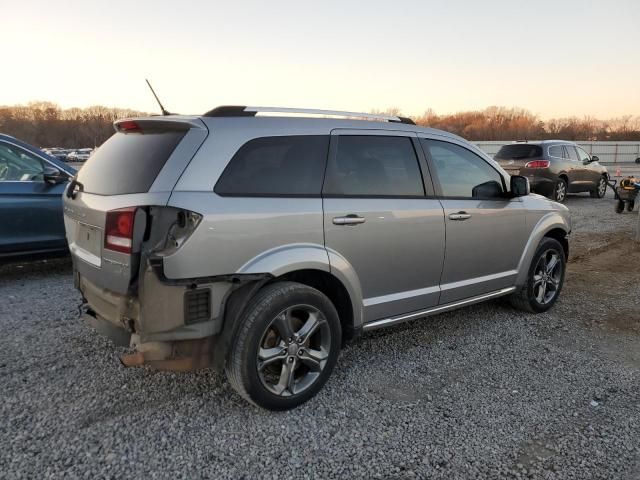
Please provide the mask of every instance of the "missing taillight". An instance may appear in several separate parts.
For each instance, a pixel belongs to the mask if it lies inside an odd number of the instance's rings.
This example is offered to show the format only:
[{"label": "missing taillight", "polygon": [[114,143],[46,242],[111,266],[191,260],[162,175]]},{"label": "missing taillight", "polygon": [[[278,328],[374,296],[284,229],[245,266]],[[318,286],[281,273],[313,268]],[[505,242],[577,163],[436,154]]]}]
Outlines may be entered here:
[{"label": "missing taillight", "polygon": [[105,249],[116,251],[129,254],[132,252],[133,241],[134,223],[135,215],[137,208],[132,207],[109,211],[106,215],[104,245]]},{"label": "missing taillight", "polygon": [[174,222],[169,229],[164,248],[169,251],[179,248],[190,236],[195,230],[202,219],[202,215],[195,212],[185,210],[181,210],[177,214]]}]

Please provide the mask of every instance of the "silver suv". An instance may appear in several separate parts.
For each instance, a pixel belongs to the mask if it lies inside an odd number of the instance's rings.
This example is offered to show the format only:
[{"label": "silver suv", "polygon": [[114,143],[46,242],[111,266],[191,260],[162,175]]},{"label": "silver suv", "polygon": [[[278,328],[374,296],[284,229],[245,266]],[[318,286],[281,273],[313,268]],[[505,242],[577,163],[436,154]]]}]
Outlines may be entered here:
[{"label": "silver suv", "polygon": [[552,307],[561,292],[568,251],[569,215],[566,207],[530,192],[527,178],[509,175],[480,150],[458,136],[418,126],[406,118],[339,112],[221,106],[202,116],[163,116],[116,121],[116,133],[92,155],[65,191],[64,207],[67,238],[74,262],[75,284],[84,298],[84,318],[113,339],[136,349],[120,358],[126,366],[146,364],[162,369],[185,370],[207,367],[225,371],[231,384],[244,398],[260,406],[276,410],[292,408],[311,398],[327,381],[343,344],[364,332],[506,295],[518,309],[540,313]]}]

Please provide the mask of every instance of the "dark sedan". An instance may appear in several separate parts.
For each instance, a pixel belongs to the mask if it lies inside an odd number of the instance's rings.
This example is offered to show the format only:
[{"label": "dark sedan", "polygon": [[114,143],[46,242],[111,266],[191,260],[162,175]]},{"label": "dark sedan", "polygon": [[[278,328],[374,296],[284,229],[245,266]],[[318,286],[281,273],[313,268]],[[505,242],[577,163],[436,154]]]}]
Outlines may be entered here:
[{"label": "dark sedan", "polygon": [[77,172],[69,166],[34,147],[7,135],[0,134],[0,262],[12,258],[27,256],[55,254],[65,252],[67,248],[62,209],[62,194],[69,179]]},{"label": "dark sedan", "polygon": [[591,156],[574,142],[555,140],[537,142],[518,142],[502,146],[494,158],[509,174],[526,176],[530,182],[532,191],[546,196],[558,202],[564,202],[568,193],[589,192],[593,198],[602,198],[606,192],[608,175],[606,167],[600,165],[596,156]]}]

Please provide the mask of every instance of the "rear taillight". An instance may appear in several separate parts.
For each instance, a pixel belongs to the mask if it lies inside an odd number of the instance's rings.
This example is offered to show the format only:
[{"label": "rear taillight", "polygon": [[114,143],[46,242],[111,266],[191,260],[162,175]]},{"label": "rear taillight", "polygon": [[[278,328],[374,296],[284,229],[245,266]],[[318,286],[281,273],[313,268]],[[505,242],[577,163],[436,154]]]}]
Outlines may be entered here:
[{"label": "rear taillight", "polygon": [[525,164],[525,168],[540,169],[544,168],[548,168],[550,164],[550,161],[546,160],[535,160],[529,162]]},{"label": "rear taillight", "polygon": [[104,244],[104,248],[107,249],[124,253],[132,253],[132,245],[136,207],[130,207],[109,211],[107,212],[106,217]]}]

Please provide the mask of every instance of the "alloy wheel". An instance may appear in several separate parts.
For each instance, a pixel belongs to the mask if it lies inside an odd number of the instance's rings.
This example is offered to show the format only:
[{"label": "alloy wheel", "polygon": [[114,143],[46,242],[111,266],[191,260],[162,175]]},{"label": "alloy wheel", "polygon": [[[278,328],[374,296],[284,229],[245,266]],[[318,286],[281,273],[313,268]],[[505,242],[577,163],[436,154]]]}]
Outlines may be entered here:
[{"label": "alloy wheel", "polygon": [[598,197],[604,197],[606,190],[607,185],[605,180],[602,176],[599,181],[597,189],[598,195]]},{"label": "alloy wheel", "polygon": [[547,304],[553,300],[557,294],[561,284],[563,272],[563,263],[559,252],[552,249],[548,249],[540,256],[535,268],[533,276],[533,294],[535,299],[539,304],[543,305]]},{"label": "alloy wheel", "polygon": [[564,201],[564,200],[566,196],[566,188],[567,190],[566,183],[563,181],[558,181],[556,188],[556,192],[555,197],[556,201],[560,202]]},{"label": "alloy wheel", "polygon": [[257,367],[259,377],[264,387],[272,393],[281,396],[289,396],[301,393],[314,384],[327,364],[331,347],[331,334],[328,322],[320,310],[308,305],[297,305],[288,308],[281,312],[270,322],[261,339],[257,355]]}]

